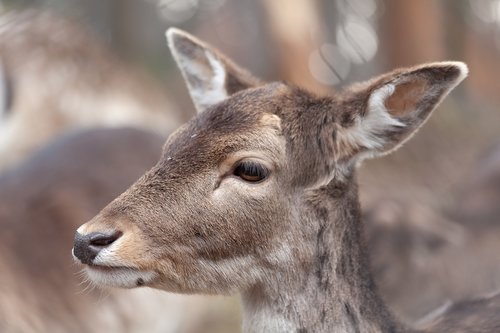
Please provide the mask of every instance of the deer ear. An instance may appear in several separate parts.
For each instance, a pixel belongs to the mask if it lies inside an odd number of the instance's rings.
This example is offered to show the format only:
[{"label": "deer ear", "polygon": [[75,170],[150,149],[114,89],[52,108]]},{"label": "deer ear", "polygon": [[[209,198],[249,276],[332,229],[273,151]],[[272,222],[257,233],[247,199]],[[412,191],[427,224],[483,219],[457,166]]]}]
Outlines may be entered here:
[{"label": "deer ear", "polygon": [[177,64],[180,69],[188,87],[191,97],[198,112],[202,112],[209,107],[222,101],[232,94],[244,89],[259,85],[260,81],[225,57],[220,52],[189,34],[176,28],[169,28],[166,33],[167,41],[170,49]]},{"label": "deer ear", "polygon": [[385,75],[367,83],[360,85],[350,97],[344,101],[343,108],[346,112],[346,121],[339,126],[337,137],[341,155],[362,158],[386,154],[398,148],[416,132],[446,95],[468,75],[468,67],[463,62],[441,62],[422,65],[408,69],[401,69]]}]

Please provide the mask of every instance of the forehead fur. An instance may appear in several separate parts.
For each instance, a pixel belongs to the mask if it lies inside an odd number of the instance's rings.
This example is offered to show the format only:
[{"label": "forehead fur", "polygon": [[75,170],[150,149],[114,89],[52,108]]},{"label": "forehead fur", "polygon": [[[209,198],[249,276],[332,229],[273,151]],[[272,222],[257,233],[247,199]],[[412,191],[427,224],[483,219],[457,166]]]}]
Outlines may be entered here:
[{"label": "forehead fur", "polygon": [[281,118],[277,116],[280,106],[279,100],[276,100],[277,95],[283,94],[288,88],[279,82],[242,91],[211,107],[193,119],[171,139],[165,148],[164,153],[164,159],[178,159],[196,156],[219,163],[220,159],[237,150],[254,148],[263,149],[271,149],[263,142],[262,134],[271,130],[276,134],[280,134],[281,124]]}]

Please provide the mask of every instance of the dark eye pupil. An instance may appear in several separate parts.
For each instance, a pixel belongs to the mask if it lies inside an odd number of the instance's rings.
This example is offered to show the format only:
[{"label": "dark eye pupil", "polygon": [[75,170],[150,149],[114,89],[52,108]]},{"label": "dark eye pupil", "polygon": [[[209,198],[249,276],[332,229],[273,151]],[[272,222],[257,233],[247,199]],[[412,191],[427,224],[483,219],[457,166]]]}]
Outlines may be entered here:
[{"label": "dark eye pupil", "polygon": [[257,182],[262,180],[266,178],[268,174],[268,170],[260,164],[253,162],[241,162],[235,169],[233,173],[244,180],[251,182]]}]

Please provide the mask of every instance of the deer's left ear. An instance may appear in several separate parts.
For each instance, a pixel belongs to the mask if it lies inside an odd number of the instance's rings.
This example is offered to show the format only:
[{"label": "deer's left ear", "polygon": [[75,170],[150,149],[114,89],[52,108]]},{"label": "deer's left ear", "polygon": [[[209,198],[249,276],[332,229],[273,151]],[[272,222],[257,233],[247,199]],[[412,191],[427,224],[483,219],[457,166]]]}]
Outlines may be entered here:
[{"label": "deer's left ear", "polygon": [[364,158],[386,154],[394,150],[412,136],[427,119],[431,113],[447,94],[468,75],[468,67],[463,62],[441,62],[422,65],[414,68],[397,70],[354,88],[352,92],[342,104],[342,108],[345,113],[345,120],[339,124],[337,133],[338,157],[355,157]]},{"label": "deer's left ear", "polygon": [[213,47],[201,41],[195,37],[185,32],[175,28],[169,28],[166,33],[167,40],[169,47],[176,62],[182,73],[188,87],[192,99],[198,112],[202,112],[210,106],[220,102],[238,91],[258,85],[262,82],[257,79],[248,72],[234,63]]}]

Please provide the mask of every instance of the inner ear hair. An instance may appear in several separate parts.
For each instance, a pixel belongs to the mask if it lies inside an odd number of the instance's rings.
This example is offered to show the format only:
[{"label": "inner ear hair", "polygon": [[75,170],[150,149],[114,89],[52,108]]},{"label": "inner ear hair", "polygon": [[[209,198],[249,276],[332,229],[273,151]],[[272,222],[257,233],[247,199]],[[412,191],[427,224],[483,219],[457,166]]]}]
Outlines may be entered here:
[{"label": "inner ear hair", "polygon": [[407,82],[406,82],[395,85],[393,93],[386,99],[384,104],[387,110],[391,116],[396,117],[400,117],[406,115],[407,113],[417,109],[417,103],[424,92],[428,87],[428,83],[424,80],[420,78]]},{"label": "inner ear hair", "polygon": [[341,156],[354,157],[359,160],[369,157],[383,155],[393,151],[400,146],[418,130],[441,101],[449,92],[465,78],[468,72],[466,65],[460,62],[442,62],[421,65],[413,68],[397,70],[361,85],[355,87],[345,105],[345,112],[350,115],[354,122],[349,124],[342,124],[338,132],[338,152]]},{"label": "inner ear hair", "polygon": [[447,94],[467,76],[468,72],[468,68],[464,63],[458,62],[439,62],[421,65],[413,68],[405,69],[388,76],[393,79],[391,83],[394,87],[394,91],[386,100],[384,104],[391,116],[398,117],[403,117],[414,111],[432,111]]},{"label": "inner ear hair", "polygon": [[255,78],[248,72],[235,64],[215,48],[199,40],[195,37],[181,30],[174,28],[169,28],[166,33],[168,44],[175,61],[180,69],[188,87],[190,94],[198,112],[202,112],[210,106],[222,101],[229,96],[241,90],[260,85],[261,81]]}]

